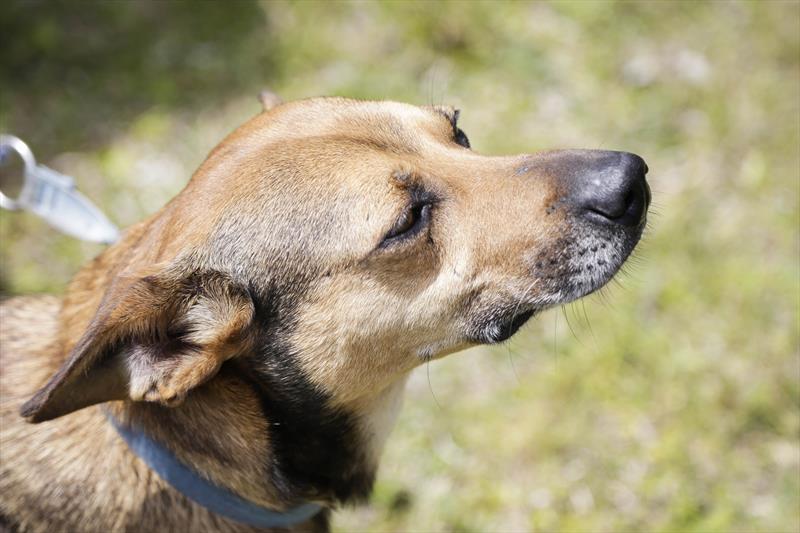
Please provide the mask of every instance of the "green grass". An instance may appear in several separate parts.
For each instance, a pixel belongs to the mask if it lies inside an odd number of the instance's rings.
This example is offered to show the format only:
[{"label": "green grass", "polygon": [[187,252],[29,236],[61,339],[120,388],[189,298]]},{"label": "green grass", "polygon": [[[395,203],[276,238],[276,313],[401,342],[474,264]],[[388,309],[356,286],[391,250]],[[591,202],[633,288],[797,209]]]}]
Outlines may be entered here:
[{"label": "green grass", "polygon": [[[655,205],[645,240],[619,283],[584,301],[543,315],[505,346],[455,355],[417,371],[409,385],[405,408],[387,449],[371,506],[336,513],[338,530],[495,531],[800,531],[800,152],[800,3],[788,2],[503,3],[499,2],[245,3],[206,5],[204,10],[175,2],[162,13],[151,4],[87,4],[79,12],[67,4],[19,3],[0,14],[0,36],[13,26],[15,47],[0,59],[0,129],[24,135],[45,163],[76,176],[81,187],[124,226],[153,211],[179,190],[213,144],[258,108],[254,97],[263,83],[289,98],[328,94],[459,105],[463,126],[477,151],[500,154],[564,147],[623,149],[639,153],[648,161]],[[100,249],[59,236],[30,215],[0,213],[0,287],[4,293],[60,291],[79,265]],[[78,27],[88,40],[83,43],[67,30]]]}]

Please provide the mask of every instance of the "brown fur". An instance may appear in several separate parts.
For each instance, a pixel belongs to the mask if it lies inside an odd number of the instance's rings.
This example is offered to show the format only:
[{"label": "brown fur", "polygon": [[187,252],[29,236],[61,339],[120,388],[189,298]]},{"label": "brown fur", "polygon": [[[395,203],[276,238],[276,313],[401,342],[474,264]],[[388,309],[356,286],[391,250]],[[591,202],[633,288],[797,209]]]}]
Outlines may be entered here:
[{"label": "brown fur", "polygon": [[[591,250],[605,267],[590,275],[577,266],[580,243],[593,236],[562,204],[570,189],[563,180],[593,156],[580,152],[553,152],[533,156],[485,157],[459,146],[455,110],[340,99],[315,99],[283,104],[272,94],[260,96],[265,111],[241,127],[213,150],[181,194],[149,219],[128,229],[121,239],[78,273],[62,301],[51,297],[17,298],[3,302],[0,329],[0,451],[2,458],[0,517],[22,531],[159,531],[163,530],[244,531],[252,529],[212,514],[167,486],[128,450],[106,418],[107,411],[123,422],[142,429],[211,481],[261,505],[281,509],[309,500],[331,507],[366,497],[408,373],[420,363],[480,342],[497,342],[513,333],[515,317],[590,293],[610,278],[634,246],[641,230],[602,236],[603,251]],[[381,240],[421,194],[432,220],[419,234],[402,241]],[[295,530],[327,528],[327,511]]]}]

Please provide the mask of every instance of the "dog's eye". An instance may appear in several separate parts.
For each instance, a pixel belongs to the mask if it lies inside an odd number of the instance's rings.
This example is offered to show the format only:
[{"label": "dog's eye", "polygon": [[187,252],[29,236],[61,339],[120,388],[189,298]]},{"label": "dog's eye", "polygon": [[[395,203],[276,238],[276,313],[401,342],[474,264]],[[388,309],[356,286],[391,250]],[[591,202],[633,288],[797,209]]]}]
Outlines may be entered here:
[{"label": "dog's eye", "polygon": [[430,215],[431,203],[418,203],[411,205],[402,213],[393,226],[384,238],[383,244],[386,244],[410,237],[416,234],[427,225]]},{"label": "dog's eye", "polygon": [[459,127],[454,127],[454,139],[456,143],[470,150],[471,146],[469,140],[464,132]]},{"label": "dog's eye", "polygon": [[408,210],[404,211],[388,234],[387,233],[387,238],[391,238],[410,230],[414,225],[415,221],[418,217],[413,208]]}]

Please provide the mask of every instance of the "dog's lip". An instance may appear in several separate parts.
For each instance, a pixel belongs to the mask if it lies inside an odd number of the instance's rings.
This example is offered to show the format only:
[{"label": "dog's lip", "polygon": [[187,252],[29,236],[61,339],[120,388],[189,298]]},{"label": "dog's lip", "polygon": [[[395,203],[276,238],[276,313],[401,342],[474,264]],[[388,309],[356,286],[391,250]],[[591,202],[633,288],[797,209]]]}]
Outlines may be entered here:
[{"label": "dog's lip", "polygon": [[540,310],[538,307],[528,306],[527,307],[518,309],[507,319],[502,321],[495,326],[495,332],[488,337],[485,342],[489,344],[497,344],[505,341],[515,335],[522,326]]},{"label": "dog's lip", "polygon": [[515,334],[525,323],[537,313],[538,309],[536,307],[532,307],[526,310],[519,311],[513,315],[511,320],[508,326],[509,331],[511,331],[511,335]]}]

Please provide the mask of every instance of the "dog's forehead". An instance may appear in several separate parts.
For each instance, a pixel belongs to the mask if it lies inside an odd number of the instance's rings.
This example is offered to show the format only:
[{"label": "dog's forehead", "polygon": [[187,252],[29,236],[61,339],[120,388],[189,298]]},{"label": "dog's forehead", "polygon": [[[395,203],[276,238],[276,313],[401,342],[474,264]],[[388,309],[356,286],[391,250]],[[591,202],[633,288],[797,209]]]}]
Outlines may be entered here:
[{"label": "dog's forehead", "polygon": [[[289,102],[256,116],[234,132],[213,151],[193,178],[197,189],[230,191],[257,188],[269,195],[289,187],[295,191],[305,188],[340,188],[349,183],[363,192],[372,187],[374,192],[388,191],[392,174],[426,158],[431,148],[440,145],[452,136],[456,110],[447,106],[425,107],[390,101],[365,101],[328,97]],[[278,186],[284,180],[290,185]]]},{"label": "dog's forehead", "polygon": [[406,103],[386,100],[380,101],[358,100],[334,97],[325,97],[291,102],[278,109],[282,112],[300,116],[305,115],[326,125],[331,124],[339,127],[342,120],[351,120],[359,123],[392,119],[400,121],[406,121],[416,126],[420,121],[435,122],[439,120],[438,114],[454,114],[454,108],[447,106],[418,106]]},{"label": "dog's forehead", "polygon": [[302,138],[325,136],[335,139],[373,139],[382,137],[399,143],[412,143],[423,131],[435,135],[448,135],[456,112],[451,106],[419,106],[393,101],[365,101],[334,97],[326,97],[289,102],[254,117],[234,134],[233,140],[251,139],[260,142],[268,142],[281,139]]}]

